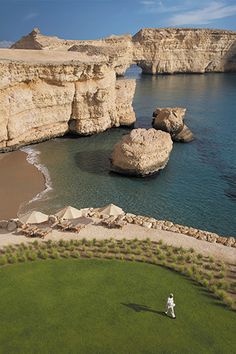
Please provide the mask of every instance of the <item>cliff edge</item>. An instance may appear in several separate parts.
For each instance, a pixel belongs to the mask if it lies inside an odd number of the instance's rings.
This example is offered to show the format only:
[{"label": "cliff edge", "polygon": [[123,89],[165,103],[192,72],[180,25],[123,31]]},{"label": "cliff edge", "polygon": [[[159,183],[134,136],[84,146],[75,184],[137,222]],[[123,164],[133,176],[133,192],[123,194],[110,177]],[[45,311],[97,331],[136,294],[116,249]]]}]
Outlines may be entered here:
[{"label": "cliff edge", "polygon": [[0,49],[0,151],[12,150],[27,144],[44,140],[71,132],[82,135],[89,135],[104,131],[109,128],[121,125],[132,125],[136,119],[132,106],[132,101],[135,89],[135,80],[117,80],[114,68],[108,62],[92,62],[84,57],[82,61],[77,60],[77,54],[73,52],[61,52],[59,56],[52,51]]}]

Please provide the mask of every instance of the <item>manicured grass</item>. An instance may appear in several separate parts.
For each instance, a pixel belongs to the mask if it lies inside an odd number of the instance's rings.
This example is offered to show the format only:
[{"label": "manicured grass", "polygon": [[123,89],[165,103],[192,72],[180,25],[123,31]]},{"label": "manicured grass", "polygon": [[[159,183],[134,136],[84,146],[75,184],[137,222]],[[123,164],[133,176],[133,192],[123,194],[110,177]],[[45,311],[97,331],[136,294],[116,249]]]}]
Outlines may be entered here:
[{"label": "manicured grass", "polygon": [[[108,354],[141,353],[177,353],[181,354],[218,353],[230,354],[236,352],[236,340],[235,336],[236,316],[235,312],[229,310],[202,287],[197,285],[180,274],[159,266],[143,263],[111,260],[73,259],[65,259],[49,260],[18,264],[0,268],[0,354],[20,353],[24,354],[39,353],[90,353]],[[163,315],[166,298],[170,291],[175,293],[177,319],[173,320]]]}]

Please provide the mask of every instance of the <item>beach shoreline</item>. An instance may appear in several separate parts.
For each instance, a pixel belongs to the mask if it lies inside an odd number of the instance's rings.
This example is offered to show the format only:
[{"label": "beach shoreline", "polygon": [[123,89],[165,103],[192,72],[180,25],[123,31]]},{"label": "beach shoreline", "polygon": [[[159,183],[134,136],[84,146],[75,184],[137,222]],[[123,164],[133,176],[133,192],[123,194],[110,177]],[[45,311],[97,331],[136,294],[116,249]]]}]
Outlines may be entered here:
[{"label": "beach shoreline", "polygon": [[18,150],[12,152],[0,154],[0,203],[0,219],[5,219],[16,218],[21,205],[24,203],[28,203],[40,193],[41,194],[45,189],[46,180],[44,175],[34,164],[29,162],[28,159],[29,154],[30,153]]}]

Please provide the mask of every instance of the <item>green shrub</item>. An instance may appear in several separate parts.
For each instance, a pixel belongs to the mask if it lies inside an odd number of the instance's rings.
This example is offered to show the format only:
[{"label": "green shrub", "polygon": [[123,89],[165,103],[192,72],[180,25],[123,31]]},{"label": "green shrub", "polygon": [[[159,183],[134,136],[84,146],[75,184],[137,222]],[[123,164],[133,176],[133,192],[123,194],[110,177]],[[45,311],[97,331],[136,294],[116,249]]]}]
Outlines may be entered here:
[{"label": "green shrub", "polygon": [[51,254],[51,258],[54,259],[58,259],[60,256],[59,252],[55,249],[54,248]]},{"label": "green shrub", "polygon": [[186,253],[186,252],[182,246],[178,248],[178,253],[182,254]]},{"label": "green shrub", "polygon": [[208,270],[212,270],[213,269],[213,265],[211,264],[206,263],[205,265],[204,263],[204,268]]},{"label": "green shrub", "polygon": [[36,249],[39,245],[39,242],[36,240],[35,239],[32,243],[32,244]]},{"label": "green shrub", "polygon": [[195,253],[194,249],[192,248],[190,248],[189,251],[191,253]]},{"label": "green shrub", "polygon": [[161,253],[158,255],[158,259],[162,261],[163,260],[165,259],[165,255],[162,253]]},{"label": "green shrub", "polygon": [[47,259],[48,257],[48,252],[44,250],[39,250],[37,254],[38,258],[43,259]]},{"label": "green shrub", "polygon": [[186,273],[187,276],[191,278],[193,277],[193,272],[191,268],[187,268]]},{"label": "green shrub", "polygon": [[86,257],[91,258],[93,257],[93,252],[89,251],[88,250],[85,254]]},{"label": "green shrub", "polygon": [[37,254],[35,252],[31,251],[29,251],[26,256],[28,260],[33,261],[37,259]]},{"label": "green shrub", "polygon": [[5,265],[7,262],[7,257],[5,255],[1,255],[3,256],[0,256],[0,266],[3,265]]},{"label": "green shrub", "polygon": [[21,253],[16,255],[18,256],[17,257],[18,261],[24,263],[22,262],[26,262],[27,259],[25,255]]},{"label": "green shrub", "polygon": [[207,274],[206,272],[207,278],[209,281],[213,279],[214,278],[214,274],[212,272],[208,272]]},{"label": "green shrub", "polygon": [[60,241],[59,239],[58,245],[61,247],[65,247],[66,243],[65,240],[61,239]]},{"label": "green shrub", "polygon": [[153,254],[150,250],[146,252],[146,257],[150,258],[154,255]]},{"label": "green shrub", "polygon": [[168,257],[172,257],[174,254],[173,255],[173,250],[170,248],[169,247],[166,253],[166,254]]},{"label": "green shrub", "polygon": [[117,246],[115,246],[114,251],[114,253],[119,253],[120,252],[120,248]]},{"label": "green shrub", "polygon": [[229,291],[230,286],[228,282],[227,284],[227,282],[223,280],[219,280],[218,282],[215,282],[215,284],[218,289],[222,289],[227,291],[228,289]]},{"label": "green shrub", "polygon": [[167,250],[168,249],[168,245],[164,243],[160,245],[160,248],[163,250]]},{"label": "green shrub", "polygon": [[203,255],[199,253],[197,255],[197,259],[199,259],[199,260],[203,258]]},{"label": "green shrub", "polygon": [[193,278],[195,281],[200,283],[202,279],[202,277],[197,271],[193,274]]},{"label": "green shrub", "polygon": [[148,236],[144,241],[145,242],[150,245],[152,242]]},{"label": "green shrub", "polygon": [[105,254],[106,253],[108,253],[109,249],[107,246],[103,246],[101,249],[101,252]]},{"label": "green shrub", "polygon": [[11,255],[7,256],[7,262],[11,264],[18,262],[17,261],[17,257],[14,255]]},{"label": "green shrub", "polygon": [[79,258],[80,256],[80,252],[79,252],[76,250],[75,250],[71,252],[71,257],[75,258]]},{"label": "green shrub", "polygon": [[234,303],[233,299],[229,296],[228,295],[224,297],[224,302],[228,307],[232,309],[234,305]]},{"label": "green shrub", "polygon": [[223,300],[228,297],[227,296],[227,295],[225,291],[223,290],[216,290],[216,292],[215,292],[217,296],[218,297]]},{"label": "green shrub", "polygon": [[70,256],[70,252],[66,250],[60,255],[65,258],[69,258]]},{"label": "green shrub", "polygon": [[214,263],[214,258],[213,257],[209,257],[209,261],[210,263]]},{"label": "green shrub", "polygon": [[220,271],[217,275],[218,278],[222,279],[226,276],[225,275],[224,271]]},{"label": "green shrub", "polygon": [[176,263],[177,261],[177,256],[173,254],[169,259],[171,263],[172,262]]},{"label": "green shrub", "polygon": [[206,279],[202,279],[201,282],[202,285],[207,288],[209,287],[209,281]]},{"label": "green shrub", "polygon": [[181,255],[177,255],[177,261],[183,263],[185,259],[184,255],[180,254]]},{"label": "green shrub", "polygon": [[190,263],[192,260],[192,256],[190,255],[186,255],[185,260],[186,262]]}]

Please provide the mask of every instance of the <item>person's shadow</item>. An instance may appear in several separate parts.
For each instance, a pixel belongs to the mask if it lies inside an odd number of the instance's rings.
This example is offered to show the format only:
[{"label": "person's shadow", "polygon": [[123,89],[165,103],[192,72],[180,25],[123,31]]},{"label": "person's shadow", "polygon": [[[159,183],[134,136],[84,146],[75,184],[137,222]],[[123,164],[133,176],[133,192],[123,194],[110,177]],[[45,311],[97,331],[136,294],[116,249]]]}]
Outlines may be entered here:
[{"label": "person's shadow", "polygon": [[167,317],[166,316],[165,314],[164,311],[158,311],[151,308],[145,305],[135,304],[136,303],[131,303],[125,304],[127,303],[121,303],[121,305],[125,306],[135,311],[136,312],[150,312],[163,316]]}]

